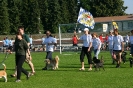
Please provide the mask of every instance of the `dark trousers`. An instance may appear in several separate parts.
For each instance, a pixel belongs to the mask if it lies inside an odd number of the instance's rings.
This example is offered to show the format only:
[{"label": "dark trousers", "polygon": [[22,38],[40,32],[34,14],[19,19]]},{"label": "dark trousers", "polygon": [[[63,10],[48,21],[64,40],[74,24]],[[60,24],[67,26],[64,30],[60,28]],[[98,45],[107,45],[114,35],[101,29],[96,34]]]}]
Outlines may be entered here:
[{"label": "dark trousers", "polygon": [[48,51],[46,57],[46,59],[48,59],[52,60],[52,52],[50,51]]},{"label": "dark trousers", "polygon": [[24,55],[16,55],[16,60],[17,72],[17,79],[20,79],[21,75],[21,72],[23,72],[27,77],[28,73],[23,67],[22,69],[22,66],[25,60],[26,56]]},{"label": "dark trousers", "polygon": [[88,47],[82,47],[81,53],[80,56],[80,62],[84,62],[84,60],[85,54],[87,57],[89,65],[90,64],[92,64],[92,61],[91,50],[88,52]]}]

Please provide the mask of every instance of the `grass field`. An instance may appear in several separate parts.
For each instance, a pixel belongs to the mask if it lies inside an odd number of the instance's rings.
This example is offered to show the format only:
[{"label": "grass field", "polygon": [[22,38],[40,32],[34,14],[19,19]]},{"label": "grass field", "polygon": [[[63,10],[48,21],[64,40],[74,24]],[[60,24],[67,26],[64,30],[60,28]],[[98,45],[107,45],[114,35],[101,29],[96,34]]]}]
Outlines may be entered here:
[{"label": "grass field", "polygon": [[[133,88],[133,82],[132,84],[133,76],[133,68],[130,68],[129,65],[129,61],[126,62],[126,64],[121,64],[121,68],[115,68],[115,65],[110,64],[112,63],[109,52],[105,51],[102,51],[99,56],[103,55],[104,57],[104,63],[105,71],[102,70],[100,71],[95,72],[94,69],[90,72],[88,72],[88,66],[86,56],[85,59],[85,66],[86,70],[84,71],[79,71],[79,69],[81,66],[79,60],[79,52],[64,52],[61,54],[58,52],[53,53],[53,56],[57,55],[60,57],[59,68],[58,70],[45,70],[47,71],[41,70],[44,66],[44,62],[45,52],[32,52],[33,62],[35,67],[36,73],[33,77],[32,75],[29,80],[26,80],[26,76],[23,74],[22,73],[21,80],[23,82],[17,83],[15,81],[16,78],[11,78],[10,75],[11,74],[14,72],[15,61],[14,60],[14,54],[11,54],[7,59],[5,62],[7,69],[8,78],[8,82],[6,83],[4,83],[4,79],[1,78],[0,81],[0,88]],[[1,53],[0,54],[0,60],[1,62],[4,58],[5,54]],[[25,63],[23,67],[29,71],[30,71],[30,69],[28,65],[26,64]],[[3,67],[4,66],[0,65],[0,69],[3,69]],[[127,57],[128,59],[129,55],[129,53]]]}]

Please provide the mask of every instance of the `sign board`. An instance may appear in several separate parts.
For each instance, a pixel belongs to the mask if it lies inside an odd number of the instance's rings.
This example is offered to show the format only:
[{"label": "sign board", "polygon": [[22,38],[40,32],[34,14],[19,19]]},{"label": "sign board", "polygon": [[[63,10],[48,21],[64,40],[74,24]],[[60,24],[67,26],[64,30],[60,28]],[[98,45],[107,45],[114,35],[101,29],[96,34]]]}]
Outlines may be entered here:
[{"label": "sign board", "polygon": [[107,32],[108,26],[108,24],[103,24],[103,32]]}]

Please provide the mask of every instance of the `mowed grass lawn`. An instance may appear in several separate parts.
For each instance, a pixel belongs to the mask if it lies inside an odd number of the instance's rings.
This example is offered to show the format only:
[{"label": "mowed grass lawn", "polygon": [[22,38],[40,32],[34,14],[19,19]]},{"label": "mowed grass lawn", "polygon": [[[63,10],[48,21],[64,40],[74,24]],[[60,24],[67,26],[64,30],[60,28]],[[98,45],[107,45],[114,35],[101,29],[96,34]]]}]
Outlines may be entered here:
[{"label": "mowed grass lawn", "polygon": [[[60,57],[59,68],[58,70],[47,70],[45,71],[41,69],[44,67],[44,60],[46,53],[44,52],[32,52],[32,56],[34,65],[36,72],[37,73],[33,76],[31,76],[29,80],[26,80],[26,76],[23,74],[22,73],[21,80],[23,82],[17,83],[15,81],[16,78],[11,78],[10,75],[11,74],[14,72],[14,68],[15,64],[14,54],[9,55],[9,56],[5,62],[7,68],[6,71],[8,75],[8,82],[6,83],[4,83],[4,79],[2,77],[0,80],[0,88],[133,88],[133,68],[130,68],[129,64],[128,57],[130,57],[128,53],[127,57],[127,61],[126,64],[121,64],[121,68],[115,68],[115,65],[111,65],[112,61],[110,57],[110,55],[108,51],[101,51],[99,58],[102,54],[104,57],[104,63],[105,71],[102,70],[100,71],[95,72],[93,67],[93,71],[89,72],[88,73],[88,68],[87,59],[85,56],[85,66],[86,70],[84,71],[79,71],[79,69],[81,66],[79,59],[80,54],[79,53],[81,52],[64,52],[61,54],[58,53],[60,52],[55,52],[54,51],[53,56],[57,55]],[[5,53],[0,53],[0,61],[2,61],[4,59]],[[29,71],[31,71],[28,65],[26,64],[25,63],[23,67]],[[0,65],[0,69],[3,69],[3,67],[4,66]]]}]

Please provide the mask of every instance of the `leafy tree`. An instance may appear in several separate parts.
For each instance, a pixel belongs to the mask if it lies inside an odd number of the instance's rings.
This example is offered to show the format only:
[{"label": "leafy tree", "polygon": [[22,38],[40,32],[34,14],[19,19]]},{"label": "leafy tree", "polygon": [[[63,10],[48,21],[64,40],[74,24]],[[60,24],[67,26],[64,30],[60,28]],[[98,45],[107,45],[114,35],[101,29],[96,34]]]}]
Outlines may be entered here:
[{"label": "leafy tree", "polygon": [[29,26],[29,20],[30,22],[29,18],[30,12],[31,12],[29,7],[31,7],[29,5],[30,1],[28,0],[23,0],[21,6],[22,8],[20,10],[21,15],[20,16],[20,20],[22,24],[25,28],[25,32],[27,33],[28,31],[27,27]]},{"label": "leafy tree", "polygon": [[49,11],[48,8],[48,4],[47,0],[38,0],[40,12],[40,22],[42,23],[43,27],[44,30],[48,30],[47,24],[48,22]]},{"label": "leafy tree", "polygon": [[60,17],[61,19],[60,14],[60,10],[59,12],[60,7],[58,1],[59,0],[55,0],[51,1],[48,1],[48,12],[49,10],[48,19],[47,26],[48,30],[49,30],[54,33],[58,31],[58,25],[60,22]]},{"label": "leafy tree", "polygon": [[100,17],[115,16],[120,16],[125,15],[124,11],[128,8],[124,6],[123,7],[124,1],[122,0],[82,0],[81,4],[82,3],[81,7],[82,6],[86,8],[85,9],[89,10],[93,15],[95,17]]},{"label": "leafy tree", "polygon": [[30,0],[29,6],[30,10],[30,13],[27,15],[29,19],[28,23],[29,25],[27,27],[28,32],[33,33],[39,33],[40,29],[40,12],[38,2],[37,0]]},{"label": "leafy tree", "polygon": [[8,4],[9,12],[8,10],[9,14],[10,28],[11,29],[10,32],[12,34],[16,33],[18,26],[21,25],[20,20],[20,12],[21,6],[20,8],[21,5],[21,1],[15,0],[8,0]]},{"label": "leafy tree", "polygon": [[77,6],[78,8],[77,4],[77,0],[67,0],[69,13],[68,20],[69,18],[69,23],[73,23],[77,22],[78,15],[77,10],[78,10]]},{"label": "leafy tree", "polygon": [[7,5],[7,0],[4,0],[0,1],[0,33],[9,34],[10,28],[9,17]]}]

